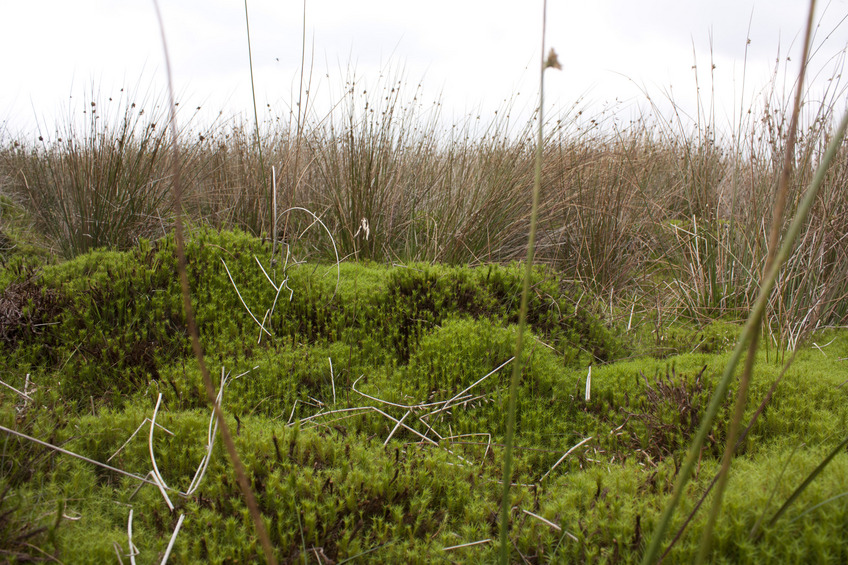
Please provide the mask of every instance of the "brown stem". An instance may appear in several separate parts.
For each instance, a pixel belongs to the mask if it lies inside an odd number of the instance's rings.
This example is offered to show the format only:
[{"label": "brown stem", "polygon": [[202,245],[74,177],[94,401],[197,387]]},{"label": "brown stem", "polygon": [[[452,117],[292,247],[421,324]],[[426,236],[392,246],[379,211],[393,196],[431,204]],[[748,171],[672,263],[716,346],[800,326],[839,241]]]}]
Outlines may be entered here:
[{"label": "brown stem", "polygon": [[265,527],[244,466],[237,452],[232,435],[224,417],[223,411],[216,400],[216,394],[213,383],[204,359],[191,300],[187,273],[182,218],[182,198],[181,169],[179,163],[179,149],[177,141],[176,114],[173,92],[170,62],[163,22],[157,0],[153,0],[160,29],[165,58],[170,107],[170,124],[172,139],[172,175],[174,186],[175,230],[176,250],[178,262],[178,271],[187,326],[193,349],[203,380],[209,402],[218,421],[222,438],[235,472],[237,481],[241,490],[263,549],[266,561],[270,565],[277,565],[268,533]]}]

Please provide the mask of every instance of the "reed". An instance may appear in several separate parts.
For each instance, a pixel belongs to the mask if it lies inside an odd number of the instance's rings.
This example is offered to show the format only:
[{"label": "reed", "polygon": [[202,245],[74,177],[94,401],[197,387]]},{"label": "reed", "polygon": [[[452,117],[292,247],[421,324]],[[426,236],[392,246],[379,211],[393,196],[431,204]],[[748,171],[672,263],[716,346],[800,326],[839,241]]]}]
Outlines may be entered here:
[{"label": "reed", "polygon": [[[372,83],[350,72],[348,87],[331,107],[320,114],[306,97],[302,110],[270,111],[258,128],[236,116],[196,130],[186,125],[179,138],[186,211],[194,222],[267,234],[271,210],[261,172],[263,160],[277,168],[281,210],[297,205],[317,212],[336,237],[342,257],[476,264],[520,260],[526,250],[530,211],[525,196],[533,185],[532,121],[516,124],[509,101],[488,125],[470,115],[446,126],[438,102],[425,104],[422,89],[397,70]],[[767,88],[758,104],[728,132],[720,132],[713,123],[678,115],[665,120],[653,112],[622,126],[602,115],[587,121],[576,107],[546,121],[538,223],[537,261],[552,266],[603,295],[643,297],[669,314],[704,322],[722,316],[737,317],[754,303],[767,248],[767,203],[773,200],[779,169],[773,164],[785,145],[782,117],[788,105]],[[163,145],[163,116],[158,99],[122,95],[86,103],[84,129],[73,115],[51,135],[8,137],[0,151],[4,193],[24,206],[38,231],[61,257],[71,257],[96,247],[124,249],[142,237],[160,237],[174,220],[169,205],[173,189]],[[848,198],[842,189],[848,171],[842,158],[827,173],[810,219],[777,282],[776,299],[769,304],[764,325],[782,347],[792,347],[805,332],[818,326],[843,323],[848,312],[848,247]],[[845,90],[836,77],[823,102],[801,116],[790,182],[797,186],[810,180],[833,124],[833,112]],[[324,236],[312,230],[301,242],[330,258],[333,250]],[[280,228],[291,241],[302,233],[285,219]],[[794,197],[786,204],[791,214],[799,203]]]}]

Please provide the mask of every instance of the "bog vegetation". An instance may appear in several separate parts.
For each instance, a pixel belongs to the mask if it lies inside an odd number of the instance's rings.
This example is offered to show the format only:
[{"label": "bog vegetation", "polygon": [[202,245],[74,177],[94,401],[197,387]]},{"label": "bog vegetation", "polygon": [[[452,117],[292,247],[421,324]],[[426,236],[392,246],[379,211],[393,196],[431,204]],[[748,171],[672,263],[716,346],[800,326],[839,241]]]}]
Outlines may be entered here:
[{"label": "bog vegetation", "polygon": [[[533,181],[533,122],[515,125],[507,107],[488,125],[469,119],[445,128],[435,108],[422,107],[401,79],[366,88],[354,79],[332,112],[309,110],[253,126],[236,119],[199,130],[187,125],[179,140],[188,229],[188,275],[203,347],[278,559],[283,562],[483,562],[495,559],[509,368],[514,349]],[[769,91],[724,135],[705,111],[691,121],[648,113],[628,123],[563,114],[546,123],[536,270],[532,279],[524,373],[519,387],[511,537],[515,562],[637,562],[670,494],[678,469],[758,291],[767,251],[768,226],[786,140],[788,103]],[[89,99],[83,123],[73,116],[48,136],[5,136],[0,149],[0,328],[3,446],[0,456],[0,556],[11,562],[58,560],[63,562],[152,561],[240,563],[256,560],[258,541],[216,432],[185,328],[172,231],[173,175],[165,106],[125,92],[111,100]],[[843,147],[824,181],[814,209],[768,303],[742,437],[713,546],[715,562],[848,561],[845,444],[786,512],[780,507],[846,436],[848,416],[848,312],[848,154]],[[732,405],[728,399],[713,427],[671,529],[681,534],[667,554],[671,562],[691,561],[698,550],[706,512],[695,512],[718,470]],[[791,174],[788,217],[792,216],[829,140],[842,90],[835,78],[825,100],[803,116]]]}]

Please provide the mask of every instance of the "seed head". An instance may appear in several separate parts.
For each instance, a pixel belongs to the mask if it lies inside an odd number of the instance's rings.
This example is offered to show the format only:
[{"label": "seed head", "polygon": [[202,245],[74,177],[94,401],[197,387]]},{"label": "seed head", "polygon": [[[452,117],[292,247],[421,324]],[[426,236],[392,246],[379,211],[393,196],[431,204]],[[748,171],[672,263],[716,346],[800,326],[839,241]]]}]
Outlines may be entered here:
[{"label": "seed head", "polygon": [[544,67],[545,69],[550,68],[554,68],[562,71],[562,66],[558,60],[558,56],[553,48],[551,48],[548,55],[547,59],[545,62]]}]

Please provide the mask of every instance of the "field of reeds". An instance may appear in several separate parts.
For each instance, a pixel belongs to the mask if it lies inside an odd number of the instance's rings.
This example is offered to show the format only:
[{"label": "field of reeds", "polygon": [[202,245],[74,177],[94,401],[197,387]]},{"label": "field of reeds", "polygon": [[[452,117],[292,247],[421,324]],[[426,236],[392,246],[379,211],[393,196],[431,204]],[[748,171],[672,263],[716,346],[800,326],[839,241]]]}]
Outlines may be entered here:
[{"label": "field of reeds", "polygon": [[[695,560],[712,529],[712,562],[845,562],[848,333],[848,151],[841,142],[766,304],[752,352],[750,390],[721,376],[751,339],[746,321],[766,280],[771,224],[782,176],[788,173],[785,234],[834,137],[846,94],[835,69],[827,92],[804,100],[786,169],[792,105],[772,82],[726,127],[716,123],[710,100],[699,100],[695,115],[651,105],[624,121],[612,108],[588,117],[575,106],[540,122],[505,105],[489,122],[471,115],[451,124],[404,79],[390,73],[373,84],[352,75],[330,108],[315,108],[307,90],[294,108],[256,122],[234,117],[208,125],[193,122],[194,108],[176,108],[182,129],[174,140],[170,102],[125,89],[111,96],[91,95],[80,109],[48,130],[0,136],[0,420],[4,432],[0,463],[0,557],[9,562],[252,562],[264,554],[286,563],[401,562],[636,562],[642,559],[687,466],[687,448],[699,444],[696,467],[661,542],[669,563]],[[723,452],[744,415],[719,522],[707,524]],[[214,382],[212,415],[191,339],[194,324]],[[515,446],[511,505],[501,518],[502,466]],[[536,174],[539,192],[534,268],[525,271]],[[178,273],[184,269],[195,311],[186,315]],[[738,418],[730,395],[710,397],[721,389],[748,397]],[[511,393],[509,372],[517,357],[525,368]],[[525,277],[530,282],[525,322],[519,307]],[[508,406],[510,397],[517,403],[514,438]],[[239,452],[246,471],[239,471],[226,447]],[[186,266],[179,258],[184,220]],[[510,548],[496,547],[500,530]]]},{"label": "field of reeds", "polygon": [[[179,141],[186,211],[194,223],[225,229],[238,227],[266,240],[272,232],[272,167],[276,180],[278,213],[295,206],[314,211],[332,232],[342,258],[388,262],[419,261],[474,265],[523,259],[527,243],[534,158],[533,122],[512,124],[508,106],[486,125],[470,115],[463,121],[445,126],[436,106],[422,106],[403,80],[362,87],[351,77],[347,93],[324,113],[308,107],[299,118],[294,112],[255,125],[236,118],[196,131],[188,115]],[[700,320],[744,314],[755,296],[766,253],[769,222],[782,162],[790,103],[764,88],[762,99],[727,132],[707,116],[660,118],[655,111],[624,123],[609,116],[558,115],[545,126],[537,259],[619,305],[634,301],[664,317]],[[162,100],[139,99],[124,91],[113,98],[87,100],[84,108],[51,131],[5,138],[0,156],[0,185],[5,201],[4,232],[14,228],[13,216],[26,217],[24,228],[55,258],[68,259],[97,248],[128,249],[141,238],[159,238],[169,232],[173,219],[173,193],[166,106]],[[848,314],[848,193],[844,190],[848,161],[842,152],[829,172],[809,222],[781,278],[768,312],[769,328],[791,345],[809,328],[844,323]],[[789,218],[823,153],[844,88],[835,80],[825,100],[805,105],[790,182]],[[323,259],[333,259],[331,243],[321,229],[300,233],[310,220],[298,213],[284,213],[277,227],[280,240],[296,238]]]}]

